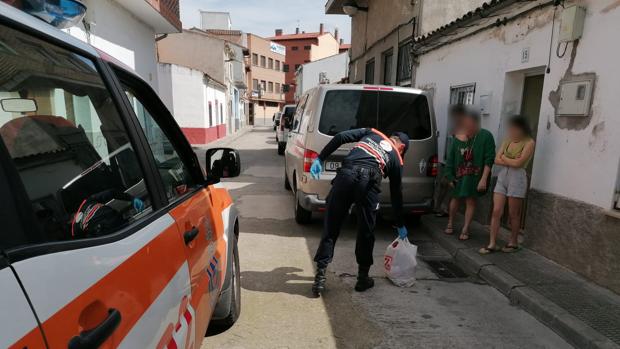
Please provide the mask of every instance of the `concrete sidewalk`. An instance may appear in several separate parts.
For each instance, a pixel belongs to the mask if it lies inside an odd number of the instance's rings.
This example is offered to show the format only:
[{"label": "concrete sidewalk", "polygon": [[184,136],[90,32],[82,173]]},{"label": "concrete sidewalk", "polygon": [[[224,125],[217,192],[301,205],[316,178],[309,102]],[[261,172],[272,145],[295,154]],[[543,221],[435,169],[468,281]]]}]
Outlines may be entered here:
[{"label": "concrete sidewalk", "polygon": [[588,281],[578,275],[529,249],[524,249],[516,253],[508,254],[500,252],[483,256],[477,251],[488,243],[488,229],[478,224],[472,226],[471,239],[463,243],[457,239],[461,224],[458,220],[455,225],[455,234],[450,236],[443,233],[447,219],[430,216],[425,216],[422,221],[429,233],[446,249],[451,253],[459,265],[469,273],[477,275],[508,297],[512,303],[522,307],[577,348],[620,348],[620,296]]}]

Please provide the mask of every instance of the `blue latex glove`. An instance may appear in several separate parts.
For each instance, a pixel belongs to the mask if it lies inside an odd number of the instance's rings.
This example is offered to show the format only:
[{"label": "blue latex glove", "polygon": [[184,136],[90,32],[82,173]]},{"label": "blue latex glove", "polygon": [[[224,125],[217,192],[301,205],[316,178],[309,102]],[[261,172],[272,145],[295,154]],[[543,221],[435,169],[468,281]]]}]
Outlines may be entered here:
[{"label": "blue latex glove", "polygon": [[312,177],[312,178],[317,180],[320,179],[320,174],[323,170],[321,162],[318,158],[316,159],[315,159],[311,166],[310,172]]},{"label": "blue latex glove", "polygon": [[400,239],[404,239],[408,237],[408,232],[405,226],[403,225],[402,227],[398,227],[397,230],[398,234]]},{"label": "blue latex glove", "polygon": [[137,212],[139,213],[143,211],[145,206],[143,201],[142,200],[138,198],[134,198],[133,201],[133,206],[136,211]]}]

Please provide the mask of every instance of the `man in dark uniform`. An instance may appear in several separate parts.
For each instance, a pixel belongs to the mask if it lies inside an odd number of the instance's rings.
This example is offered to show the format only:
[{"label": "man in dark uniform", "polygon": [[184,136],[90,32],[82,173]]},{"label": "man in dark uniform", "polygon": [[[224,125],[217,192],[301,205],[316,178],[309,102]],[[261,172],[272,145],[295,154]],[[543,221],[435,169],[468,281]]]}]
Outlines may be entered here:
[{"label": "man in dark uniform", "polygon": [[399,236],[407,237],[407,230],[404,226],[402,216],[402,179],[403,157],[409,146],[409,138],[405,133],[397,132],[388,137],[376,129],[355,129],[338,133],[325,147],[311,166],[311,174],[315,180],[319,178],[324,161],[337,149],[344,144],[357,142],[356,146],[348,154],[332,183],[332,187],[328,196],[323,235],[314,259],[317,264],[317,271],[312,290],[317,295],[324,291],[326,278],[325,273],[327,265],[332,261],[335,244],[344,221],[352,204],[356,204],[358,219],[358,231],[355,254],[359,268],[355,290],[361,292],[374,286],[374,280],[367,275],[373,262],[374,231],[379,203],[380,186],[382,178],[389,177],[391,200]]}]

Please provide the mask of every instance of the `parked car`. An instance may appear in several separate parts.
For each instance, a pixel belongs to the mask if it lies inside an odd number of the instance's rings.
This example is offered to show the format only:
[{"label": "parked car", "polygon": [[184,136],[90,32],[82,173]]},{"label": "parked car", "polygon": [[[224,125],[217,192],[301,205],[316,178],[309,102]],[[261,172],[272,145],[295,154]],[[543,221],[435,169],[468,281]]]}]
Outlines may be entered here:
[{"label": "parked car", "polygon": [[217,183],[220,178],[237,176],[240,172],[239,153],[231,148],[210,149],[206,156],[206,175],[190,145],[168,110],[147,83],[109,56],[36,18],[0,2],[0,167],[0,283],[2,290],[0,301],[0,348],[7,348],[199,348],[210,323],[233,324],[240,313],[240,282],[238,240],[238,214],[229,193]]},{"label": "parked car", "polygon": [[293,116],[295,113],[296,105],[285,105],[281,113],[279,124],[278,128],[276,132],[276,137],[278,144],[278,154],[283,155],[287,143],[288,137],[289,132],[292,124]]},{"label": "parked car", "polygon": [[[414,214],[420,214],[430,211],[433,205],[434,178],[438,169],[436,123],[429,94],[418,89],[395,87],[359,85],[323,85],[307,91],[302,97],[295,114],[285,154],[285,165],[284,182],[286,189],[292,189],[295,196],[295,217],[297,222],[302,224],[310,222],[313,211],[322,211],[325,207],[325,200],[337,171],[354,144],[343,145],[325,161],[324,171],[319,180],[312,179],[309,173],[312,162],[332,137],[341,131],[358,128],[375,128],[387,134],[397,131],[406,132],[411,139],[410,147],[404,159],[403,195],[405,211]],[[382,183],[382,192],[380,197],[382,210],[391,207],[389,182],[386,178]]]}]

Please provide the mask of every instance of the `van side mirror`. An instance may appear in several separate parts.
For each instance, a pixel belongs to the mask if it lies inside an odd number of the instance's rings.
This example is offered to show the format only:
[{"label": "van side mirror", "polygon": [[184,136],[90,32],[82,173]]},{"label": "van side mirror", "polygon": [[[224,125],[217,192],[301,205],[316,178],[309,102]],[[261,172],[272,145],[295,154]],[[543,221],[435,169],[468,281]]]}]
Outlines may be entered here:
[{"label": "van side mirror", "polygon": [[212,149],[208,149],[206,153],[206,165],[207,179],[210,181],[216,181],[222,178],[231,178],[239,176],[241,168],[239,151],[231,148],[214,148]]},{"label": "van side mirror", "polygon": [[296,130],[299,124],[299,120],[294,120],[294,121],[292,129],[295,130]]}]

